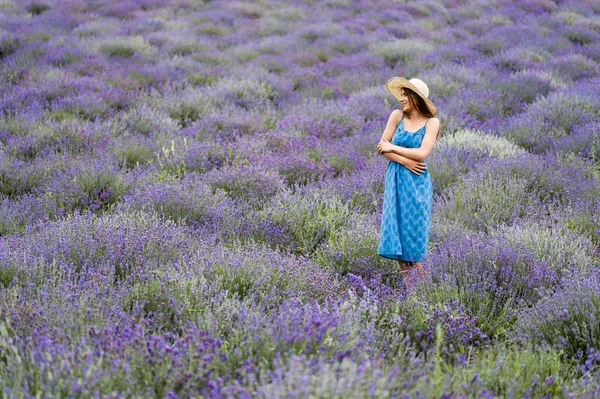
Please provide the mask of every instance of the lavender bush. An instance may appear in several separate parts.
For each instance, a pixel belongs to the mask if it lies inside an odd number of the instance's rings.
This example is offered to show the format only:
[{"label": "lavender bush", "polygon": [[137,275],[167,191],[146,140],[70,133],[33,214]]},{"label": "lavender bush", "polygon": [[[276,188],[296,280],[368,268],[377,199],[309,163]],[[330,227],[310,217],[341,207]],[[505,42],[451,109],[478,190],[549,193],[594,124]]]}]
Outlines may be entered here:
[{"label": "lavender bush", "polygon": [[524,245],[535,253],[538,258],[546,263],[560,274],[570,274],[574,272],[585,274],[598,267],[597,249],[590,240],[578,234],[574,234],[570,231],[564,231],[550,224],[546,225],[530,222],[500,228],[495,234],[504,237],[514,245]]},{"label": "lavender bush", "polygon": [[309,255],[315,252],[319,246],[325,242],[340,229],[345,226],[351,213],[351,209],[347,204],[343,203],[339,197],[328,195],[322,192],[313,191],[311,196],[300,193],[291,193],[290,190],[286,190],[272,200],[270,204],[257,214],[255,225],[250,232],[250,238],[259,240],[264,239],[268,241],[274,239],[277,243],[282,238],[277,236],[270,238],[267,231],[261,227],[263,223],[268,222],[286,232],[289,241],[284,241],[286,247],[298,254]]},{"label": "lavender bush", "polygon": [[164,218],[178,223],[193,226],[198,226],[202,225],[223,230],[225,224],[235,227],[235,221],[239,220],[240,216],[237,204],[227,196],[223,190],[214,190],[196,175],[189,174],[181,179],[145,184],[128,194],[119,206],[128,210],[137,209],[154,212]]},{"label": "lavender bush", "polygon": [[446,133],[437,140],[435,149],[428,158],[428,167],[435,192],[439,192],[462,179],[462,175],[489,161],[487,157],[504,158],[519,154],[525,154],[524,150],[507,140],[469,130],[460,130],[452,134]]},{"label": "lavender bush", "polygon": [[599,189],[598,180],[593,165],[580,158],[550,154],[539,156],[528,154],[523,154],[499,160],[483,162],[474,172],[467,175],[439,198],[439,210],[444,217],[462,222],[468,227],[489,232],[499,226],[506,224],[512,225],[518,220],[542,216],[546,218],[551,215],[555,206],[567,207],[588,201],[596,197]]},{"label": "lavender bush", "polygon": [[569,136],[574,129],[592,122],[597,122],[600,117],[600,104],[595,96],[586,90],[584,85],[584,90],[568,90],[558,91],[540,99],[530,105],[524,113],[511,119],[501,128],[504,135],[512,139],[518,144],[533,152],[540,153],[547,151],[560,151],[561,147],[554,143]]},{"label": "lavender bush", "polygon": [[429,272],[429,279],[419,286],[419,293],[428,301],[436,302],[457,299],[477,318],[477,326],[488,336],[501,337],[516,320],[516,309],[535,304],[553,287],[558,283],[558,275],[548,265],[540,260],[522,244],[512,245],[506,239],[487,237],[481,234],[474,233],[466,236],[460,235],[447,239],[444,245],[438,245],[428,258]]},{"label": "lavender bush", "polygon": [[598,339],[599,333],[598,328],[599,290],[597,273],[592,273],[588,276],[580,275],[570,278],[563,283],[560,291],[542,300],[534,307],[523,312],[515,329],[515,334],[527,344],[540,345],[549,345],[563,352],[565,356],[577,359],[589,369],[598,365],[598,357],[596,351],[599,344]]},{"label": "lavender bush", "polygon": [[600,220],[598,210],[600,207],[600,201],[596,198],[583,201],[575,206],[566,208],[564,214],[559,218],[563,223],[563,229],[575,231],[587,237],[595,244],[597,249],[600,242]]}]

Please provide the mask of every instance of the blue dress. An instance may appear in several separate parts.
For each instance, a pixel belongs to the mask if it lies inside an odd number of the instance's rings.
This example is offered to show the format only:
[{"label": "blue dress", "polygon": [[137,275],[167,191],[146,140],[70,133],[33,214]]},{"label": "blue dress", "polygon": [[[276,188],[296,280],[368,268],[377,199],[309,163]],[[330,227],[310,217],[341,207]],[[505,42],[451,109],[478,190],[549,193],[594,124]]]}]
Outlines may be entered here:
[{"label": "blue dress", "polygon": [[[429,236],[429,230],[433,191],[428,169],[423,173],[417,176],[403,165],[393,161],[389,161],[386,172],[383,208],[378,255],[391,259],[415,262],[423,260],[426,255]],[[415,132],[407,132],[403,126],[404,115],[396,128],[391,141],[392,144],[409,148],[420,148],[426,129],[427,124]]]}]

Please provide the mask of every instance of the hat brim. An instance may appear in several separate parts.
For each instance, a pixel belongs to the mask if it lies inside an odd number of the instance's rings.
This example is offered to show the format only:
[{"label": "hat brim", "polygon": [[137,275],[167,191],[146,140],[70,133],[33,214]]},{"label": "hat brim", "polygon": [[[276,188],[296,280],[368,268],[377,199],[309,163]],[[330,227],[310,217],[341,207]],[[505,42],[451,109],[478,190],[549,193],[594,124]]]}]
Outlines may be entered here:
[{"label": "hat brim", "polygon": [[433,102],[420,92],[420,90],[406,79],[401,77],[393,77],[388,80],[385,85],[386,89],[397,99],[400,101],[400,93],[402,89],[407,88],[411,89],[413,91],[423,99],[432,115],[435,116],[437,115],[437,107],[433,103]]}]

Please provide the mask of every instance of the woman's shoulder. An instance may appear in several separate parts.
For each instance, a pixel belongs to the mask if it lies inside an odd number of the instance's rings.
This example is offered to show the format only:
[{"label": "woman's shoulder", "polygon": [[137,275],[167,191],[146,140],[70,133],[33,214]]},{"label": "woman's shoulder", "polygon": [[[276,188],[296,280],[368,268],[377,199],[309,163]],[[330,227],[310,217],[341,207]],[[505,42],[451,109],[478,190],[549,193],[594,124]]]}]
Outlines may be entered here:
[{"label": "woman's shoulder", "polygon": [[431,117],[426,123],[426,133],[433,134],[435,133],[436,140],[439,135],[440,129],[440,120],[435,117]]},{"label": "woman's shoulder", "polygon": [[440,122],[440,121],[437,117],[433,117],[429,119],[428,119],[426,124],[428,125],[433,124],[433,126],[439,126]]},{"label": "woman's shoulder", "polygon": [[403,116],[403,110],[399,109],[394,109],[391,114],[390,117],[391,120],[397,123],[399,123]]}]

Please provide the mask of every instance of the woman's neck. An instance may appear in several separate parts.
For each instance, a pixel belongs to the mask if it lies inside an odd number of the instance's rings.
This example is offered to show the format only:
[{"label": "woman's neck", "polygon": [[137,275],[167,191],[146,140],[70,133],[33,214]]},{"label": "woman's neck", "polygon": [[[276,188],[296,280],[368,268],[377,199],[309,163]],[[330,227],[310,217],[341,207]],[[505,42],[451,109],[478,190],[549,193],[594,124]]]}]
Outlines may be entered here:
[{"label": "woman's neck", "polygon": [[405,118],[411,121],[412,122],[417,122],[425,120],[426,118],[418,112],[412,111],[413,110],[409,110],[405,112],[404,113]]}]

